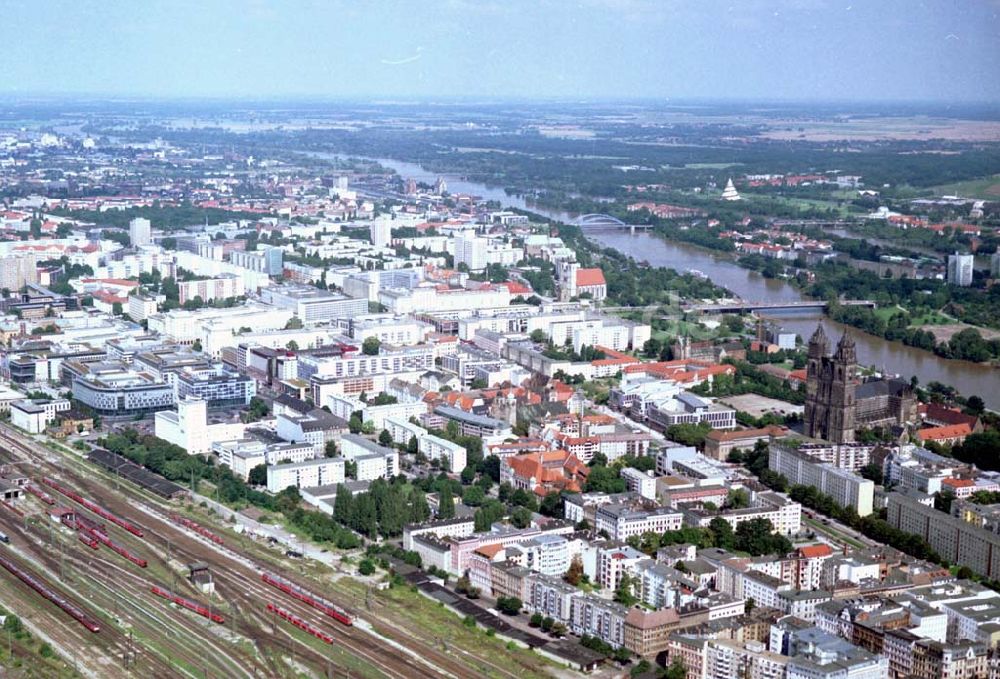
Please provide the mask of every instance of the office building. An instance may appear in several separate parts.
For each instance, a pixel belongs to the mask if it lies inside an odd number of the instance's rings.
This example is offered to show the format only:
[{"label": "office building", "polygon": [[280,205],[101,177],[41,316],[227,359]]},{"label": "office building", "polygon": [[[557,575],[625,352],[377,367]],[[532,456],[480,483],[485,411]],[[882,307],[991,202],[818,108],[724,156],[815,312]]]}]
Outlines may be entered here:
[{"label": "office building", "polygon": [[260,292],[262,300],[279,308],[292,310],[304,325],[333,322],[339,319],[347,319],[368,314],[368,300],[352,298],[310,286],[294,285],[267,287]]},{"label": "office building", "polygon": [[203,399],[209,409],[228,408],[241,408],[247,406],[256,394],[257,380],[220,367],[208,370],[185,370],[177,374],[176,379],[177,400],[192,397]]},{"label": "office building", "polygon": [[154,432],[157,437],[179,446],[191,454],[208,454],[216,442],[242,439],[246,426],[243,422],[208,424],[207,415],[207,404],[202,399],[188,398],[177,402],[177,410],[166,410],[155,413]]},{"label": "office building", "polygon": [[92,409],[96,414],[107,417],[130,416],[141,415],[170,408],[174,404],[175,398],[173,386],[164,381],[156,381],[147,374],[134,371],[121,364],[113,363],[78,364],[83,369],[80,375],[72,377],[72,390],[74,398]]}]

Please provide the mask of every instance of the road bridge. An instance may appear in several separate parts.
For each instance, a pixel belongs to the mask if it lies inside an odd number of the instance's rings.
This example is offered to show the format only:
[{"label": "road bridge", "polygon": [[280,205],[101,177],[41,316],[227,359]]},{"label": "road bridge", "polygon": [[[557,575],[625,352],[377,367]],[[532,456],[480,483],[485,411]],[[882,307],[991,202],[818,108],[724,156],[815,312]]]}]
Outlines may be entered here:
[{"label": "road bridge", "polygon": [[[829,305],[826,301],[815,301],[809,300],[782,302],[756,302],[741,300],[710,304],[699,304],[687,305],[682,308],[686,311],[691,312],[722,313],[741,313],[757,311],[769,311],[826,310]],[[870,300],[846,300],[838,303],[842,306],[860,306],[875,309],[877,304]]]},{"label": "road bridge", "polygon": [[637,230],[647,230],[653,227],[647,224],[628,224],[613,216],[605,214],[593,213],[577,216],[574,224],[582,229],[629,229],[630,233],[634,234]]}]

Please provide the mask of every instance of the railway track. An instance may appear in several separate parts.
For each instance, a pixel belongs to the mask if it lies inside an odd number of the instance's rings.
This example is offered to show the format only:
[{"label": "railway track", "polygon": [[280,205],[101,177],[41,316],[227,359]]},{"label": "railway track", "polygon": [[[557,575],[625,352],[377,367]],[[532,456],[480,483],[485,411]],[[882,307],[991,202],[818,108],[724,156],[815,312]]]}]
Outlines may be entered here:
[{"label": "railway track", "polygon": [[[332,630],[335,642],[388,676],[429,677],[464,677],[476,670],[464,659],[460,659],[394,627],[386,633],[397,643],[412,649],[426,660],[420,661],[408,654],[395,650],[372,633],[358,629],[331,625],[330,619],[318,614],[314,609],[281,593],[260,582],[260,572],[274,568],[208,539],[202,535],[193,534],[177,523],[173,508],[163,501],[148,498],[139,489],[124,481],[116,491],[96,479],[91,469],[88,475],[81,474],[82,462],[57,463],[47,450],[34,450],[30,444],[0,426],[0,444],[4,444],[22,459],[38,466],[39,472],[54,477],[113,513],[131,520],[148,536],[143,546],[150,554],[150,562],[156,561],[165,566],[168,558],[202,561],[210,565],[219,593],[237,613],[229,626],[235,632],[250,639],[263,657],[291,652],[294,658],[322,667],[329,667],[329,658],[287,630],[279,638],[265,632],[269,627],[265,607],[270,601],[321,629]],[[500,675],[515,677],[514,673],[493,666]],[[255,605],[246,605],[250,596],[256,601]],[[148,588],[150,581],[144,580],[141,586]],[[98,561],[105,563],[107,558],[102,555]],[[475,664],[483,663],[483,659],[475,658]],[[279,669],[271,665],[265,672]]]}]

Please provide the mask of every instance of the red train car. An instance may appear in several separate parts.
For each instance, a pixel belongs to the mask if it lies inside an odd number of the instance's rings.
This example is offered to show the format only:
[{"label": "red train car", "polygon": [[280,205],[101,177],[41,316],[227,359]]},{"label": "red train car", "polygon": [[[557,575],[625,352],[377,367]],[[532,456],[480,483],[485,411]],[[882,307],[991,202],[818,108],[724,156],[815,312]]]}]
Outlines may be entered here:
[{"label": "red train car", "polygon": [[99,542],[95,539],[88,535],[83,533],[79,533],[78,538],[81,542],[95,550],[99,549]]},{"label": "red train car", "polygon": [[206,528],[191,520],[178,515],[172,515],[172,519],[177,523],[199,534],[220,545],[224,544],[223,539]]},{"label": "red train car", "polygon": [[23,569],[13,562],[0,556],[0,565],[16,576],[42,596],[53,603],[79,622],[90,631],[96,633],[100,632],[100,625],[83,610],[47,586],[44,582],[28,571]]},{"label": "red train car", "polygon": [[210,610],[209,608],[180,596],[176,595],[169,591],[154,585],[151,588],[151,592],[159,596],[211,620],[219,624],[224,624],[224,617]]},{"label": "red train car", "polygon": [[142,530],[130,522],[121,518],[93,502],[84,498],[77,493],[62,486],[52,479],[43,476],[42,483],[43,483],[109,521],[123,528],[138,537],[143,537],[144,535]]},{"label": "red train car", "polygon": [[51,496],[32,484],[28,484],[24,487],[28,492],[38,497],[41,501],[50,506],[55,504],[55,499]]},{"label": "red train car", "polygon": [[289,612],[274,605],[269,603],[267,606],[267,610],[286,620],[295,626],[320,639],[326,643],[332,644],[334,640],[330,635],[313,626]]},{"label": "red train car", "polygon": [[148,564],[146,560],[133,554],[126,548],[110,539],[103,531],[96,529],[90,529],[89,534],[102,544],[142,568],[146,568]]},{"label": "red train car", "polygon": [[352,613],[275,574],[264,572],[261,577],[264,582],[315,608],[344,625],[349,626],[353,625],[355,617]]}]

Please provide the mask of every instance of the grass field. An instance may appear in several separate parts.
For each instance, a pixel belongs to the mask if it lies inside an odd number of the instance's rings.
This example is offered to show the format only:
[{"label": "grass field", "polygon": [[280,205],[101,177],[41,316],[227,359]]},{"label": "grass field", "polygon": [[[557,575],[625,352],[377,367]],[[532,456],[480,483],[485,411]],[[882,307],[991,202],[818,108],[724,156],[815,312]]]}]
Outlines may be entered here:
[{"label": "grass field", "polygon": [[832,528],[831,526],[824,524],[817,520],[805,517],[801,521],[813,528],[815,532],[828,535],[834,539],[838,540],[858,549],[863,549],[865,546],[858,541]]},{"label": "grass field", "polygon": [[[911,316],[910,326],[941,325],[952,323],[953,320],[942,314],[935,311],[929,311]],[[905,310],[897,306],[875,308],[875,315],[887,322],[896,314]]]},{"label": "grass field", "polygon": [[939,195],[957,195],[962,197],[989,200],[1000,200],[1000,175],[993,176],[980,179],[936,186],[932,189]]}]

